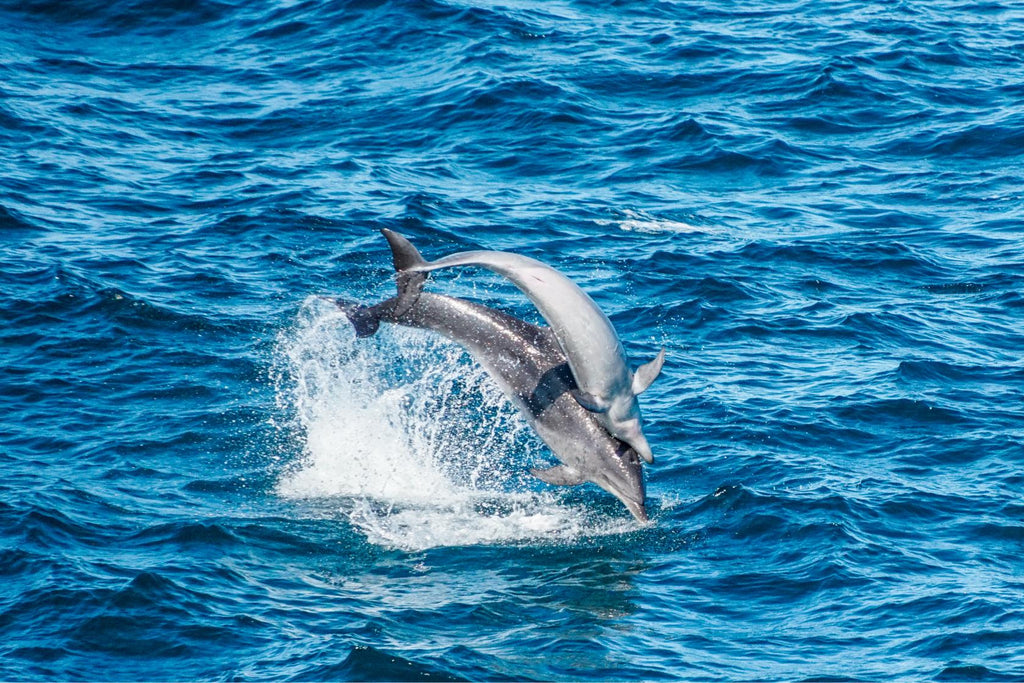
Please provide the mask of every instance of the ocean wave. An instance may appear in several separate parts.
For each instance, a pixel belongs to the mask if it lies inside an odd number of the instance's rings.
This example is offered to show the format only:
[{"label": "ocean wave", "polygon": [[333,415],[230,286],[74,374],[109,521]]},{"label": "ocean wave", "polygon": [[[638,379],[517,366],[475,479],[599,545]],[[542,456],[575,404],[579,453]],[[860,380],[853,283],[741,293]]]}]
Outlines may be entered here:
[{"label": "ocean wave", "polygon": [[[0,679],[318,678],[749,679],[1020,678],[1021,416],[1024,278],[1020,255],[1022,34],[1018,11],[1007,3],[720,5],[662,2],[306,2],[29,0],[0,9],[0,146],[0,575]],[[570,275],[611,317],[632,367],[668,349],[663,375],[639,399],[658,461],[646,470],[652,524],[637,525],[597,487],[549,488],[528,474],[550,455],[487,377],[460,349],[423,334],[390,329],[360,341],[324,295],[376,303],[395,292],[382,227],[407,234],[429,259],[465,249],[505,249],[545,260]],[[532,304],[498,275],[470,268],[427,280],[428,291],[462,296],[540,323]]]}]

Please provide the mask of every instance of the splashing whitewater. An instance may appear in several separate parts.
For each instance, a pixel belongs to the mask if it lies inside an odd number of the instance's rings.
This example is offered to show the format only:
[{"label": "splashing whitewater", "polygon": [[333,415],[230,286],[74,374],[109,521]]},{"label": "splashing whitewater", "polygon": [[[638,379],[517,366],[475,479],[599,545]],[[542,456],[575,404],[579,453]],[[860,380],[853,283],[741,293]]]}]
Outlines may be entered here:
[{"label": "splashing whitewater", "polygon": [[427,331],[386,325],[372,338],[357,339],[343,313],[329,302],[311,296],[302,306],[296,324],[279,335],[278,401],[294,422],[295,432],[303,442],[303,457],[278,480],[277,491],[283,498],[336,500],[339,512],[374,544],[410,550],[442,546],[572,539],[580,536],[622,532],[633,528],[628,520],[595,518],[587,509],[560,502],[562,492],[539,485],[528,473],[528,466],[551,459],[540,441],[488,376],[461,348]]}]

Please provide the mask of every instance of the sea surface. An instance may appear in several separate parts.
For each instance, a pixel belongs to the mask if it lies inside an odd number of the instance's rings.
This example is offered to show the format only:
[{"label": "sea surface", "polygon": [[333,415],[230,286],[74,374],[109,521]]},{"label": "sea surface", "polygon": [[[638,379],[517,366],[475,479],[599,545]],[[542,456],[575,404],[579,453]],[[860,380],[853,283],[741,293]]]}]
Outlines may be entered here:
[{"label": "sea surface", "polygon": [[[1024,8],[1019,2],[943,0],[872,2],[548,0],[469,1],[19,0],[0,7],[0,680],[1024,680]],[[546,261],[571,277],[609,314],[635,367],[667,348],[666,368],[640,402],[656,461],[646,468],[650,524],[639,524],[603,489],[548,487],[527,472],[554,459],[489,378],[459,347],[424,331],[389,327],[360,340],[326,296],[376,303],[396,291],[383,227],[405,234],[429,259],[466,249],[510,250]],[[426,286],[541,322],[531,302],[496,274],[465,267],[435,273]]]}]

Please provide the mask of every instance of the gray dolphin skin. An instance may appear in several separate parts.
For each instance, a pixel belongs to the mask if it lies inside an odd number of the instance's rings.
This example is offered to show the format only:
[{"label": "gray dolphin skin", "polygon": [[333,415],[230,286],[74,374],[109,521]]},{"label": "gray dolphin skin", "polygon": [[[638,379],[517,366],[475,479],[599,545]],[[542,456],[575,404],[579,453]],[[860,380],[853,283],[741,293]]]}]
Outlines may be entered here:
[{"label": "gray dolphin skin", "polygon": [[653,462],[653,453],[643,432],[637,395],[644,391],[659,374],[665,358],[664,348],[654,360],[631,372],[627,365],[623,348],[611,322],[591,298],[571,280],[550,266],[534,259],[513,253],[493,251],[468,251],[455,254],[412,268],[416,271],[425,272],[453,266],[468,265],[483,267],[506,277],[532,301],[551,328],[560,347],[564,352],[578,387],[574,394],[579,403],[596,414],[599,421],[615,436],[628,443],[649,463]]},{"label": "gray dolphin skin", "polygon": [[462,345],[488,372],[562,464],[543,470],[530,470],[541,480],[553,485],[574,485],[591,482],[617,497],[639,522],[648,520],[645,504],[645,487],[640,459],[633,447],[608,433],[593,413],[581,406],[571,393],[575,384],[565,356],[551,331],[490,308],[461,299],[424,292],[422,288],[428,275],[412,270],[425,262],[412,244],[398,233],[384,229],[383,233],[391,246],[398,285],[398,295],[371,307],[336,300],[361,338],[376,333],[381,321],[434,331]]}]

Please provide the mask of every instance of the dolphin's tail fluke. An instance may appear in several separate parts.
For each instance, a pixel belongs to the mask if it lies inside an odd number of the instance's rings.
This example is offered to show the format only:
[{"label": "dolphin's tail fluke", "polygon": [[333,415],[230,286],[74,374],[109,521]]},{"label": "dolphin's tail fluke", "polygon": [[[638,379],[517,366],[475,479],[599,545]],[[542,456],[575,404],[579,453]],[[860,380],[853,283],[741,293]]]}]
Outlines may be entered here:
[{"label": "dolphin's tail fluke", "polygon": [[355,330],[357,337],[370,337],[378,331],[381,320],[395,322],[409,311],[417,302],[424,283],[428,277],[426,273],[416,272],[408,269],[422,265],[425,261],[413,245],[401,235],[387,229],[380,230],[388,241],[393,253],[393,261],[397,277],[397,296],[373,306],[365,306],[343,299],[334,299],[330,300],[343,311]]},{"label": "dolphin's tail fluke", "polygon": [[369,337],[377,332],[381,318],[381,312],[378,306],[367,307],[342,299],[336,299],[332,302],[344,313],[352,325],[358,338]]},{"label": "dolphin's tail fluke", "polygon": [[386,228],[382,228],[381,232],[388,241],[393,253],[393,261],[396,271],[400,272],[405,271],[411,268],[425,265],[427,263],[415,247],[402,235]]},{"label": "dolphin's tail fluke", "polygon": [[387,240],[392,250],[394,267],[396,271],[398,294],[394,309],[394,316],[399,317],[405,313],[415,304],[418,299],[424,283],[428,277],[427,273],[411,270],[425,266],[426,262],[415,247],[403,236],[384,227],[381,232]]}]

